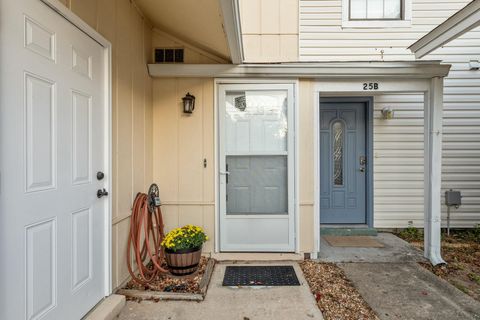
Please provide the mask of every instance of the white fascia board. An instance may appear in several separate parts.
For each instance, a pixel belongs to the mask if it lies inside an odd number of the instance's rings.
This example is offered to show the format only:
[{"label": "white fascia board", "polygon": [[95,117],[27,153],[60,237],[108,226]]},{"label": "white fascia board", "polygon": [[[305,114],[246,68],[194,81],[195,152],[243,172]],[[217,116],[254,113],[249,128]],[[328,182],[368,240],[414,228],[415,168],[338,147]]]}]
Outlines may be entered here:
[{"label": "white fascia board", "polygon": [[306,78],[319,79],[326,78],[330,79],[335,78],[343,79],[362,78],[422,78],[443,77],[447,75],[451,66],[447,64],[442,64],[438,61],[414,61],[410,62],[351,62],[335,63],[331,62],[319,63],[264,64],[244,64],[240,65],[226,64],[148,64],[149,74],[153,77],[204,77],[227,78]]},{"label": "white fascia board", "polygon": [[231,59],[233,64],[237,65],[242,63],[244,59],[243,54],[243,47],[241,31],[240,15],[239,4],[238,0],[219,0],[220,6],[222,11],[223,19],[223,23],[224,31],[226,35],[230,53]]},{"label": "white fascia board", "polygon": [[421,58],[436,49],[456,38],[478,26],[480,26],[480,0],[474,0],[462,9],[410,46],[409,49],[414,53],[416,58]]}]

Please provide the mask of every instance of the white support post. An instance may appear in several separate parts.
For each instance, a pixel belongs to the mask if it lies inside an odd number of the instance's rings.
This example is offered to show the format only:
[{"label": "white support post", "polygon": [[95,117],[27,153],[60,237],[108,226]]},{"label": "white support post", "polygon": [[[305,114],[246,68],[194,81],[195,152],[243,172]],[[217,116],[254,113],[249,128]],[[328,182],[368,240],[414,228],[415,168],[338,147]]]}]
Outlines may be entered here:
[{"label": "white support post", "polygon": [[424,180],[425,184],[424,191],[424,255],[434,265],[445,263],[441,256],[441,179],[442,141],[442,124],[443,102],[443,77],[435,77],[431,79],[430,90],[425,93],[424,116]]}]

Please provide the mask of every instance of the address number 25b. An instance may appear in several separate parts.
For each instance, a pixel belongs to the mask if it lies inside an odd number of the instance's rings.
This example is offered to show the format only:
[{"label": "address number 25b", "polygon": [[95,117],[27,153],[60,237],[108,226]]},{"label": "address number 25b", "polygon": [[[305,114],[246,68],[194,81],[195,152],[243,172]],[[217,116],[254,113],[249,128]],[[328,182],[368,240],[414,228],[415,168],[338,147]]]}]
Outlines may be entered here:
[{"label": "address number 25b", "polygon": [[370,82],[368,83],[363,83],[363,90],[378,90],[379,88],[379,84],[375,82]]}]

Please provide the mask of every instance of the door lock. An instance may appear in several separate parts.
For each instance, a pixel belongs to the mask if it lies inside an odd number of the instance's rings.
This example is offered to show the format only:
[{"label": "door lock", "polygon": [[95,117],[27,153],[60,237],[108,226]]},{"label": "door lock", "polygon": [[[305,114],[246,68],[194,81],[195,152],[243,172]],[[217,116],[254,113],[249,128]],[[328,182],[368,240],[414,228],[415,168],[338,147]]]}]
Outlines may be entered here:
[{"label": "door lock", "polygon": [[360,156],[359,159],[360,168],[359,171],[363,173],[365,172],[366,168],[365,169],[366,165],[366,157],[364,156]]},{"label": "door lock", "polygon": [[108,193],[105,188],[101,189],[98,189],[97,192],[97,198],[101,198],[105,196],[108,196]]},{"label": "door lock", "polygon": [[366,164],[366,157],[364,156],[360,156],[359,159],[359,163],[361,166],[365,166]]}]

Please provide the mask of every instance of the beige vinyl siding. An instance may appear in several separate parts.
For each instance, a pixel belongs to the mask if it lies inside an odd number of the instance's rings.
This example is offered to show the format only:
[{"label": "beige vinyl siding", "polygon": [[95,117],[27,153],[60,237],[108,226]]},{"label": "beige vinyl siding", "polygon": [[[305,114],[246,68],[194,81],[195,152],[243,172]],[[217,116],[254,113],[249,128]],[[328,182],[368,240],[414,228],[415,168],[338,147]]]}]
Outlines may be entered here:
[{"label": "beige vinyl siding", "polygon": [[[423,226],[423,95],[402,95],[397,94],[375,97],[374,158],[374,214],[376,227],[405,227],[412,221],[414,226]],[[445,80],[444,99],[444,116],[442,193],[449,188],[461,190],[463,195],[463,204],[458,210],[452,209],[452,225],[458,227],[471,227],[480,222],[480,71],[469,70],[468,61],[480,59],[480,28],[476,28],[424,58],[426,60],[442,60],[453,65],[450,74]],[[447,18],[466,5],[469,1],[435,0],[412,0],[412,25],[408,28],[341,28],[341,1],[322,1],[300,0],[300,22],[299,49],[301,61],[333,61],[384,60],[415,60],[407,47]],[[388,106],[395,110],[395,120],[381,120],[381,109]]]},{"label": "beige vinyl siding", "polygon": [[[165,223],[165,231],[187,224],[194,224],[203,227],[210,238],[204,246],[204,253],[212,252],[215,229],[215,201],[214,172],[215,165],[214,148],[214,80],[201,78],[158,78],[153,80],[153,159],[154,165],[153,174],[154,180],[158,183],[161,195],[162,211]],[[182,98],[188,91],[195,96],[195,110],[190,116],[183,113]],[[208,163],[204,169],[204,158]]]},{"label": "beige vinyl siding", "polygon": [[136,193],[141,191],[145,192],[152,181],[152,162],[153,156],[151,151],[152,139],[152,81],[147,72],[146,65],[150,60],[152,35],[150,22],[146,21],[131,1],[127,0],[64,0],[67,6],[112,43],[112,97],[113,173],[113,184],[111,192],[113,197],[112,224],[112,268],[113,288],[119,287],[129,276],[126,264],[126,248],[128,236],[132,202]]},{"label": "beige vinyl siding", "polygon": [[[214,248],[215,226],[215,147],[214,131],[216,124],[214,117],[214,78],[154,78],[153,83],[153,145],[154,179],[159,185],[166,231],[187,224],[197,224],[205,229],[210,238],[204,246],[203,253],[212,253]],[[310,252],[314,250],[313,229],[313,194],[313,148],[311,147],[314,142],[313,130],[313,81],[301,80],[299,88],[302,107],[298,109],[299,122],[302,128],[299,132],[299,203],[299,230],[300,252]],[[195,109],[192,115],[184,115],[181,98],[188,92],[196,96]],[[204,158],[208,163],[204,169]]]},{"label": "beige vinyl siding", "polygon": [[299,235],[298,233],[300,252],[314,252],[314,227],[315,223],[314,214],[314,203],[315,195],[314,186],[315,182],[314,171],[314,146],[315,142],[314,131],[314,120],[315,115],[314,108],[313,81],[301,79],[298,85],[299,96],[297,110],[298,121],[299,125],[297,129],[297,141],[296,139],[298,154],[298,191],[299,211],[295,213],[299,215]]},{"label": "beige vinyl siding", "polygon": [[241,25],[245,62],[287,62],[298,61],[298,7],[298,0],[240,0],[240,11]]}]

